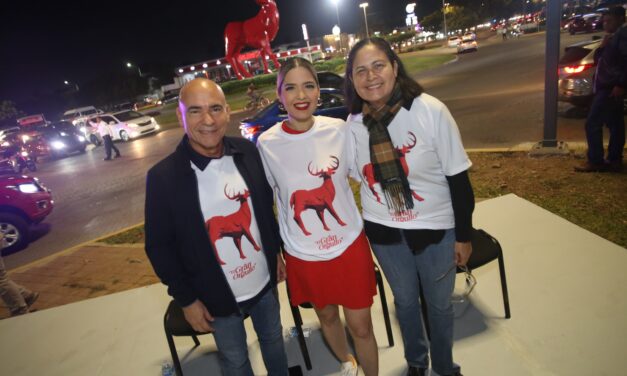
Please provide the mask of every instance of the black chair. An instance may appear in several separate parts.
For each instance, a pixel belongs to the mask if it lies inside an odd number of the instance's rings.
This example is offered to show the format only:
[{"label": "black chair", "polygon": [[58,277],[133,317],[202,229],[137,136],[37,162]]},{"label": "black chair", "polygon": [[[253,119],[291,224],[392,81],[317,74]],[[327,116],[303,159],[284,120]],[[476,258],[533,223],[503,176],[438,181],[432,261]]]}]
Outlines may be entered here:
[{"label": "black chair", "polygon": [[184,316],[182,309],[173,299],[167,309],[164,316],[164,328],[168,344],[171,354],[175,370],[177,376],[183,376],[183,373],[174,342],[173,337],[176,336],[191,336],[194,342],[196,347],[200,345],[200,343],[197,336],[207,334],[209,333],[196,332],[188,323]]},{"label": "black chair", "polygon": [[[497,240],[485,231],[481,229],[472,229],[471,239],[473,251],[467,263],[467,267],[469,271],[482,266],[498,258],[501,285],[503,300],[505,315],[506,320],[511,317],[508,292],[506,278],[503,254],[500,244]],[[427,307],[421,285],[420,293],[421,307],[427,335],[430,339],[430,330],[428,322]],[[457,273],[463,273],[463,269],[457,268]]]},{"label": "black chair", "polygon": [[[302,327],[303,322],[299,307],[308,309],[313,307],[310,303],[305,303],[298,306],[294,306],[290,305],[291,310],[295,326],[297,331],[299,344],[305,363],[307,370],[311,370],[312,366],[310,357],[305,339],[303,334]],[[394,347],[394,340],[392,332],[391,324],[383,282],[383,278],[378,266],[375,264],[374,270],[380,297],[389,346]],[[289,295],[289,287],[288,289],[288,297]]]}]

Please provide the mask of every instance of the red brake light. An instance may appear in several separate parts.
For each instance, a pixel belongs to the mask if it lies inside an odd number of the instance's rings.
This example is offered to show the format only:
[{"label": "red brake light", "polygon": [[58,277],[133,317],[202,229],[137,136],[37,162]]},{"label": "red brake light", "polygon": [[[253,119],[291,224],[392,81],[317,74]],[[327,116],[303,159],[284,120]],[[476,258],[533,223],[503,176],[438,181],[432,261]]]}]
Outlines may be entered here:
[{"label": "red brake light", "polygon": [[592,67],[592,65],[590,64],[581,64],[583,65],[569,66],[563,68],[565,73],[570,74],[580,73]]}]

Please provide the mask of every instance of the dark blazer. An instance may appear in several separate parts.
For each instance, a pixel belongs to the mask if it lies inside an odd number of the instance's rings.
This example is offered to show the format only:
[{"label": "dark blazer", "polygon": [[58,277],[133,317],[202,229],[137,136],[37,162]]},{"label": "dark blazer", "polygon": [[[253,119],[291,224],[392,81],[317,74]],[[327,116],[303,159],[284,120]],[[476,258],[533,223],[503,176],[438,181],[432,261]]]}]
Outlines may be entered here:
[{"label": "dark blazer", "polygon": [[607,89],[611,90],[614,86],[618,86],[627,89],[627,26],[623,26],[612,36],[606,46],[598,48],[595,52],[594,59],[597,66],[595,81],[595,88],[599,90]]},{"label": "dark blazer", "polygon": [[[145,249],[156,273],[163,283],[168,286],[168,292],[183,308],[198,299],[202,301],[213,316],[226,316],[240,311],[212,247],[201,210],[196,176],[190,164],[190,153],[185,135],[176,151],[152,167],[147,175],[145,211]],[[277,257],[281,244],[278,227],[273,210],[273,192],[267,182],[261,160],[255,145],[247,140],[225,137],[225,150],[231,150],[237,168],[248,187],[256,220],[261,234],[261,245],[266,257],[271,277],[272,286],[276,285]]]}]

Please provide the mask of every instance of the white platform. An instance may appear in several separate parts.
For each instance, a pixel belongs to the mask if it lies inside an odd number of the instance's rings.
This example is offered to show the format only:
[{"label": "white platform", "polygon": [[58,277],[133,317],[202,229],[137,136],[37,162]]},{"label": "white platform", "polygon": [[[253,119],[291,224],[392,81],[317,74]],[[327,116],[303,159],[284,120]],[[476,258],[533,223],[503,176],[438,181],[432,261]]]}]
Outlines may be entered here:
[{"label": "white platform", "polygon": [[[512,314],[511,320],[504,320],[497,262],[473,271],[479,281],[469,305],[457,307],[454,354],[465,376],[625,375],[627,339],[627,273],[623,270],[627,265],[627,250],[576,226],[514,195],[508,195],[479,203],[475,213],[475,226],[486,230],[499,239],[504,250]],[[43,375],[109,375],[158,376],[163,361],[171,361],[162,326],[163,313],[170,299],[160,284],[147,287],[80,302],[0,321],[0,375],[22,376]],[[193,343],[189,337],[176,339],[185,375],[220,375],[212,336],[200,336],[201,347],[192,350]],[[373,316],[380,349],[380,375],[404,375],[406,367],[403,357],[401,339],[397,324],[393,321],[396,346],[388,349],[379,301],[375,299]],[[338,363],[323,344],[314,313],[310,310],[302,310],[306,326],[313,329],[308,343],[315,368],[306,375],[338,375]],[[254,333],[250,330],[249,349],[256,374],[266,374]],[[299,364],[305,369],[296,339],[285,339],[290,366]],[[293,325],[283,285],[281,287],[282,321],[285,329]],[[392,296],[388,288],[389,309],[394,312]]]}]

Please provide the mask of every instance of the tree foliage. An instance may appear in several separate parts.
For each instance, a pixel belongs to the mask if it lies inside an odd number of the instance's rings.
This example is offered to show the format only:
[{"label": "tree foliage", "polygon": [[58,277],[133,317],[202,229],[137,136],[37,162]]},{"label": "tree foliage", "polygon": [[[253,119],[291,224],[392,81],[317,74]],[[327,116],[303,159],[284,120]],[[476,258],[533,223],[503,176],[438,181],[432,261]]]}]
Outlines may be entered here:
[{"label": "tree foliage", "polygon": [[10,119],[16,118],[24,114],[16,108],[15,103],[9,100],[0,100],[0,122]]}]

